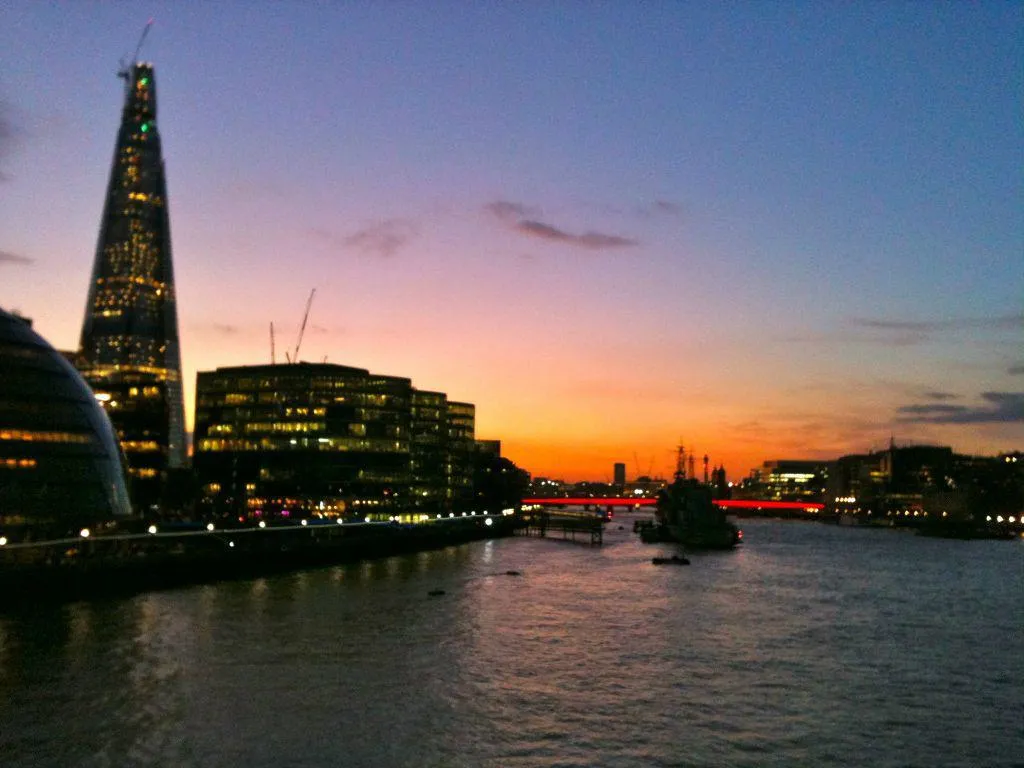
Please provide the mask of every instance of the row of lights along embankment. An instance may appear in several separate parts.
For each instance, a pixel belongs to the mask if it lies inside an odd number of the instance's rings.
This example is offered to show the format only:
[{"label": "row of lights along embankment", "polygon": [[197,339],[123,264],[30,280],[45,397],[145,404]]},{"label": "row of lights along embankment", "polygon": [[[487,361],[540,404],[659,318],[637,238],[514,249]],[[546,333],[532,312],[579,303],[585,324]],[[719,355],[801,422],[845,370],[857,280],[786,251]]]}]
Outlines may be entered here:
[{"label": "row of lights along embankment", "polygon": [[[390,516],[387,521],[375,521],[368,516],[361,522],[354,522],[346,523],[340,518],[336,521],[338,525],[350,525],[400,523],[400,516]],[[461,517],[483,517],[485,525],[492,526],[495,515],[491,515],[485,512],[474,512],[461,512]],[[160,533],[158,525],[152,524],[147,528],[147,534],[156,535]],[[79,538],[86,539],[91,536],[90,528],[82,528],[79,533]],[[429,515],[421,515],[411,522],[418,523],[430,521]],[[217,530],[215,523],[209,523],[205,526],[206,532],[213,532]],[[510,516],[514,514],[514,509],[503,509],[500,516]],[[0,535],[0,547],[7,545],[9,540],[6,536]],[[264,529],[268,527],[266,521],[259,521],[256,529]],[[308,519],[303,519],[299,522],[301,527],[308,527],[309,523]],[[437,514],[434,519],[439,520],[446,519],[442,514]],[[297,526],[283,526],[276,529],[294,529]],[[447,519],[459,517],[453,512],[448,514]],[[222,529],[226,531],[238,531],[243,529],[235,528]],[[162,535],[176,535],[181,532],[172,532]],[[232,541],[230,546],[235,546]]]}]

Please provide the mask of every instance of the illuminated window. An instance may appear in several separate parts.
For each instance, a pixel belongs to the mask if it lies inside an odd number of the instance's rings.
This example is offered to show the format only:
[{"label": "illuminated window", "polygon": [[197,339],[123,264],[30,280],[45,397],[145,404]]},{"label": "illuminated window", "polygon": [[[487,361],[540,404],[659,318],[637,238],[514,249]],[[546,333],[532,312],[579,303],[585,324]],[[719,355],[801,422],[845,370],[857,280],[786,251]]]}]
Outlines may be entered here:
[{"label": "illuminated window", "polygon": [[27,458],[0,458],[0,469],[29,469],[37,467],[37,462],[35,459]]}]

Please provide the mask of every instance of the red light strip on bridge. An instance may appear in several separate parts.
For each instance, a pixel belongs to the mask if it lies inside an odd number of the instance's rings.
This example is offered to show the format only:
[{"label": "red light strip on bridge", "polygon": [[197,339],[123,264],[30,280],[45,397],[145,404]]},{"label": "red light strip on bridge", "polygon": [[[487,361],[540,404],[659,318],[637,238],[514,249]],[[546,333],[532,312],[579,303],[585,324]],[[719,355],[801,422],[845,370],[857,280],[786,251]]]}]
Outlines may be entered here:
[{"label": "red light strip on bridge", "polygon": [[773,509],[820,510],[824,508],[824,504],[811,502],[783,501],[759,500],[729,500],[721,499],[713,502],[721,507],[732,507],[750,509]]},{"label": "red light strip on bridge", "polygon": [[[656,504],[656,499],[650,498],[631,498],[627,497],[601,498],[570,497],[568,498],[540,498],[524,499],[522,503],[528,505],[536,505],[551,506],[555,505],[568,506],[581,506],[585,505],[604,506],[648,506]],[[820,510],[824,508],[824,504],[811,502],[760,500],[720,499],[713,502],[721,508],[760,509]]]}]

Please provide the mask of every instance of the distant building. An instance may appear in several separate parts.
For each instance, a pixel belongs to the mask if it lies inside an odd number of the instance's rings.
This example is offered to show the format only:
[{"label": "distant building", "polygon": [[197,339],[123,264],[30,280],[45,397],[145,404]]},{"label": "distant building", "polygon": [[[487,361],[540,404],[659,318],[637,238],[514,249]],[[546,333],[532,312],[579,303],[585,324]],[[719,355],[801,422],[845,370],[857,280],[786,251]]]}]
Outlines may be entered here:
[{"label": "distant building", "polygon": [[473,458],[475,451],[475,405],[468,403],[448,401],[448,443],[449,461],[448,484],[453,502],[460,504],[472,502],[473,467]]},{"label": "distant building", "polygon": [[564,497],[568,495],[568,486],[562,479],[552,479],[544,477],[534,477],[530,482],[526,492],[526,496],[534,498],[543,498]]},{"label": "distant building", "polygon": [[626,467],[625,463],[614,463],[613,468],[613,484],[621,488],[625,486],[626,482]]},{"label": "distant building", "polygon": [[645,475],[641,475],[625,485],[623,493],[628,496],[635,496],[639,498],[651,498],[656,497],[659,491],[666,487],[667,483],[663,478],[652,478]]},{"label": "distant building", "polygon": [[817,502],[822,498],[829,474],[829,462],[814,460],[770,460],[763,463],[761,468],[752,470],[750,478],[744,485],[744,494],[750,497],[765,500]]},{"label": "distant building", "polygon": [[501,457],[501,440],[488,440],[476,439],[476,450],[478,454],[486,454],[495,457]]},{"label": "distant building", "polygon": [[26,321],[0,310],[0,497],[0,547],[23,538],[44,539],[77,535],[83,527],[131,516],[121,457],[111,424],[81,376],[63,356],[32,330]]},{"label": "distant building", "polygon": [[711,475],[711,484],[713,488],[713,494],[716,499],[727,499],[731,498],[731,485],[728,483],[726,470],[724,466],[720,466],[713,469]]},{"label": "distant building", "polygon": [[121,73],[126,83],[126,94],[103,211],[80,344],[79,369],[105,405],[128,462],[130,493],[137,508],[159,504],[168,471],[185,466],[187,462],[175,285],[173,274],[167,193],[157,116],[154,71],[150,64],[135,63]]},{"label": "distant building", "polygon": [[957,458],[950,447],[928,446],[914,446],[898,447],[893,444],[887,450],[865,454],[843,456],[834,462],[829,478],[825,505],[831,513],[883,517],[924,517],[926,496],[942,493],[943,502],[948,506],[952,502],[947,492],[955,490],[958,485],[957,477],[966,474],[956,468],[964,466],[963,457]]},{"label": "distant building", "polygon": [[445,393],[412,389],[411,397],[411,449],[412,493],[418,505],[430,511],[446,509],[452,499],[448,478],[449,459],[447,425],[448,401]]},{"label": "distant building", "polygon": [[414,390],[409,379],[373,374],[364,369],[331,364],[299,364],[226,367],[198,374],[193,463],[206,509],[216,513],[244,518],[310,515],[380,519],[416,511],[435,511],[471,497],[474,413],[472,404],[450,402],[443,393]]}]

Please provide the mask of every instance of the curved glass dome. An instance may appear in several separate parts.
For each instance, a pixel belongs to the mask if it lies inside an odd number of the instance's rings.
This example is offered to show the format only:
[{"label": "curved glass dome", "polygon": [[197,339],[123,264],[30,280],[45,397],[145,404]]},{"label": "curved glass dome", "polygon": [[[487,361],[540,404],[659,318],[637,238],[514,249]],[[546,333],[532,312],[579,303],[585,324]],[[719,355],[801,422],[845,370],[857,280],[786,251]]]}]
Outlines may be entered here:
[{"label": "curved glass dome", "polygon": [[16,528],[35,539],[77,533],[78,527],[131,515],[120,449],[109,420],[78,371],[56,350],[32,330],[28,322],[0,309],[0,532],[10,535]]}]

